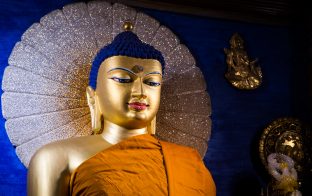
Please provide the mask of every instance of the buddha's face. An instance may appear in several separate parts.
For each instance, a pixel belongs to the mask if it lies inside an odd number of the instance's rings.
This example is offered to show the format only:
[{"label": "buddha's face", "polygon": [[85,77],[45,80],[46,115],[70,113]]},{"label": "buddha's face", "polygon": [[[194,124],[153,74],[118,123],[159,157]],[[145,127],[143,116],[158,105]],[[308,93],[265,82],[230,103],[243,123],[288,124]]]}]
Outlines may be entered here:
[{"label": "buddha's face", "polygon": [[126,128],[142,128],[147,126],[152,120],[155,117],[159,107],[161,90],[162,74],[162,68],[159,61],[151,59],[142,59],[123,56],[112,56],[114,57],[107,58],[101,65],[98,73],[96,93],[100,111],[105,120]]}]

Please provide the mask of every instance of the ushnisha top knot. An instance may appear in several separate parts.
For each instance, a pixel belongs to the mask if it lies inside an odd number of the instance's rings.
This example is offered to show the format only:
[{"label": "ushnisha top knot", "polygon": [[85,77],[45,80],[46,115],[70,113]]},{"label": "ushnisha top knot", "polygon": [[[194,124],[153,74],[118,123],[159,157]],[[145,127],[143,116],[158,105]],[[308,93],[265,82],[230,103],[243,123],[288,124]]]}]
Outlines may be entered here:
[{"label": "ushnisha top knot", "polygon": [[132,31],[133,29],[133,25],[130,21],[126,21],[123,25],[123,29],[126,31]]},{"label": "ushnisha top knot", "polygon": [[141,41],[136,34],[129,30],[127,30],[117,35],[111,43],[103,47],[97,54],[92,64],[89,80],[89,85],[94,89],[96,89],[97,76],[99,68],[103,61],[108,58],[114,56],[124,56],[145,59],[153,59],[157,60],[161,63],[163,70],[165,65],[164,57],[162,56],[161,52],[156,49],[152,46]]}]

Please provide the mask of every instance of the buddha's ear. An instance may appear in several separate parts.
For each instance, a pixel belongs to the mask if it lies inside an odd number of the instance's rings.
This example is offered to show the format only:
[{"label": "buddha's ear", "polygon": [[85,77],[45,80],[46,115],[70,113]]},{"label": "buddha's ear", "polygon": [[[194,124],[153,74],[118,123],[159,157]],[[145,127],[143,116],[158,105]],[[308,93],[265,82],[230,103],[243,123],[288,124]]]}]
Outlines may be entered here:
[{"label": "buddha's ear", "polygon": [[151,134],[155,134],[156,132],[156,116],[155,116],[150,123],[147,128],[148,133]]},{"label": "buddha's ear", "polygon": [[86,88],[87,100],[90,111],[91,116],[91,120],[92,130],[95,134],[100,132],[101,128],[101,114],[99,104],[96,93],[92,88],[92,87],[89,86]]}]

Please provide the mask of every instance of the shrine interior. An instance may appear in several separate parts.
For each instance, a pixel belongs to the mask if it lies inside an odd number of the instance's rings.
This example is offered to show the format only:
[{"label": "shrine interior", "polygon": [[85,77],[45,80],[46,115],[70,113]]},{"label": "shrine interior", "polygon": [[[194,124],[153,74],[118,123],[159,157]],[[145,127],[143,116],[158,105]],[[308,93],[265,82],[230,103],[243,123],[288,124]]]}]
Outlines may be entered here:
[{"label": "shrine interior", "polygon": [[[152,17],[171,30],[189,50],[203,74],[211,101],[211,135],[208,144],[208,149],[203,159],[206,166],[212,174],[216,187],[218,196],[239,196],[243,195],[258,196],[266,196],[269,183],[272,179],[261,159],[260,142],[268,125],[278,119],[292,118],[300,120],[304,126],[306,137],[311,137],[312,129],[312,16],[308,6],[299,1],[281,0],[200,0],[196,1],[186,0],[109,0],[108,2],[119,3],[132,7]],[[41,17],[68,4],[89,1],[67,0],[52,1],[42,0],[0,0],[0,77],[1,81],[11,53],[16,43],[20,41],[23,34],[33,23],[39,22]],[[27,169],[19,159],[6,131],[5,125],[6,119],[1,115],[0,147],[0,195],[26,195],[27,189]],[[239,34],[244,41],[245,49],[251,60],[257,59],[256,63],[261,69],[261,84],[256,88],[247,90],[235,88],[225,75],[228,70],[225,48],[230,48],[230,39],[235,33]],[[312,195],[311,181],[312,177],[311,142],[303,142],[305,167],[299,187],[303,195]]]}]

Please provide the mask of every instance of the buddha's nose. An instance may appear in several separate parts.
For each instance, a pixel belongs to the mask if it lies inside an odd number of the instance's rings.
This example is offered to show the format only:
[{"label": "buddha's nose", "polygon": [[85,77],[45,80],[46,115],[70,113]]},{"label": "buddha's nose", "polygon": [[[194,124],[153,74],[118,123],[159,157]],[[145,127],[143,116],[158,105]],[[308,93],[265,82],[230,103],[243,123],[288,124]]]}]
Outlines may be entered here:
[{"label": "buddha's nose", "polygon": [[144,84],[142,78],[141,79],[140,77],[136,79],[133,84],[132,92],[132,96],[136,97],[140,99],[146,99],[147,97],[145,91],[145,89]]}]

